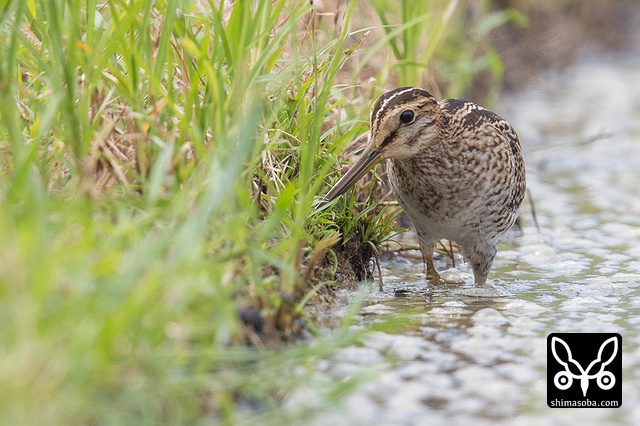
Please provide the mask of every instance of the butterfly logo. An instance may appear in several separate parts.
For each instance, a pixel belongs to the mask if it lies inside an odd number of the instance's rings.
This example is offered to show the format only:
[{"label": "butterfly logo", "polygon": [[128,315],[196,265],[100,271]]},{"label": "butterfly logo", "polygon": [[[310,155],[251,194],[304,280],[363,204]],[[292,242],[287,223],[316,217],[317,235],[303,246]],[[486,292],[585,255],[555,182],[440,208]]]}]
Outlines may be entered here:
[{"label": "butterfly logo", "polygon": [[[599,349],[597,358],[590,363],[585,370],[573,357],[571,350],[565,341],[558,337],[554,336],[551,342],[552,353],[557,362],[564,367],[564,371],[558,372],[554,377],[554,385],[561,390],[565,390],[571,387],[574,379],[579,380],[583,395],[585,398],[588,389],[590,380],[595,379],[599,388],[603,390],[609,390],[615,385],[616,379],[613,373],[604,369],[615,359],[618,349],[618,341],[616,337],[612,337],[603,342]],[[605,361],[602,360],[605,349],[608,345],[613,345],[611,356]],[[579,371],[579,375],[572,372],[570,366],[575,366],[574,371]],[[559,347],[564,348],[564,354],[558,352]],[[563,354],[569,357],[563,361]],[[591,371],[597,368],[597,372]]]}]

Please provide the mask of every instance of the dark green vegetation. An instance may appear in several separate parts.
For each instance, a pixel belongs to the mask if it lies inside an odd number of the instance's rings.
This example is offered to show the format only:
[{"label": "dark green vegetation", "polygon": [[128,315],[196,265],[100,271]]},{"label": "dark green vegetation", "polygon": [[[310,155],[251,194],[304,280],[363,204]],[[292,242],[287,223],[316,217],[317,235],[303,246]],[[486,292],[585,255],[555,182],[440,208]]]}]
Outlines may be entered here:
[{"label": "dark green vegetation", "polygon": [[[0,424],[135,424],[184,423],[208,418],[231,423],[253,414],[274,420],[286,415],[277,407],[287,391],[308,380],[305,366],[358,337],[344,327],[331,336],[271,351],[263,347],[313,330],[313,319],[305,318],[305,306],[331,278],[344,240],[369,249],[366,259],[389,234],[392,219],[365,195],[343,197],[327,210],[317,211],[317,199],[337,178],[341,150],[366,130],[371,102],[391,83],[416,84],[454,96],[466,90],[475,71],[490,69],[499,78],[501,61],[482,41],[487,31],[507,20],[508,13],[483,10],[472,20],[463,2],[408,0],[401,3],[377,0],[372,7],[348,1],[337,17],[319,14],[305,1],[239,1],[234,4],[200,1],[0,0],[0,343]],[[346,381],[326,391],[328,401],[337,398],[353,384]],[[304,367],[294,375],[294,364]]]}]

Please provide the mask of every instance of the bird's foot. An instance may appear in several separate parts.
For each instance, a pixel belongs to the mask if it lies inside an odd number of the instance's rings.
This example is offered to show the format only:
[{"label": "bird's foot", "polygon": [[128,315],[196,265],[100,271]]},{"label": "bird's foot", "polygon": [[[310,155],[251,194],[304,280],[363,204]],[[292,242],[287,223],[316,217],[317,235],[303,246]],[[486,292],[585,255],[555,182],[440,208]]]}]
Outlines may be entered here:
[{"label": "bird's foot", "polygon": [[436,272],[427,274],[426,278],[430,285],[460,285],[465,283],[466,279],[464,274],[455,269],[448,269],[439,274]]},{"label": "bird's foot", "polygon": [[441,285],[445,284],[445,282],[437,272],[433,271],[426,274],[426,278],[427,282],[431,285]]}]

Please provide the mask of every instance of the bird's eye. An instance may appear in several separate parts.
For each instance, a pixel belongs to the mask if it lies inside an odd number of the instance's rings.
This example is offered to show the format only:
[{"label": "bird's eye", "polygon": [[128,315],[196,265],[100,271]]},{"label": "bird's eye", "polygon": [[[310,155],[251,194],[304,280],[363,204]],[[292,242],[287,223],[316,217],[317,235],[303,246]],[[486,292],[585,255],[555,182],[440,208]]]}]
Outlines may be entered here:
[{"label": "bird's eye", "polygon": [[411,110],[404,110],[400,115],[400,119],[401,123],[407,124],[412,122],[414,119],[414,112]]}]

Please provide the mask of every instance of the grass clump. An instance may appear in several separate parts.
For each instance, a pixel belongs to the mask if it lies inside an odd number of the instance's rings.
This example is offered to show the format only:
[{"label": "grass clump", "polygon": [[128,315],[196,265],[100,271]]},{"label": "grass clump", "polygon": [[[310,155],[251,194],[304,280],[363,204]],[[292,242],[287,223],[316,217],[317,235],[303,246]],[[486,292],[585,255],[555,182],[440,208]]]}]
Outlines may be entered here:
[{"label": "grass clump", "polygon": [[[270,1],[105,0],[7,0],[0,3],[0,324],[0,423],[23,424],[186,423],[208,418],[232,424],[253,413],[272,420],[294,415],[275,410],[283,396],[309,377],[307,373],[290,374],[291,365],[305,365],[356,338],[344,330],[311,344],[273,351],[256,350],[309,332],[299,320],[322,279],[330,279],[331,249],[341,240],[357,239],[371,254],[390,231],[392,217],[380,210],[370,196],[364,205],[347,196],[330,209],[317,209],[317,196],[337,177],[338,155],[347,144],[365,131],[368,106],[384,87],[376,84],[371,91],[348,83],[353,64],[385,46],[368,43],[362,32],[350,29],[359,4],[350,1],[339,13],[339,25],[331,30],[308,2]],[[406,31],[419,23],[414,20],[400,25]],[[379,76],[389,75],[389,67],[382,67]]]}]

